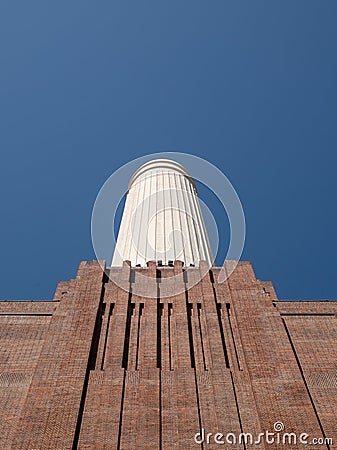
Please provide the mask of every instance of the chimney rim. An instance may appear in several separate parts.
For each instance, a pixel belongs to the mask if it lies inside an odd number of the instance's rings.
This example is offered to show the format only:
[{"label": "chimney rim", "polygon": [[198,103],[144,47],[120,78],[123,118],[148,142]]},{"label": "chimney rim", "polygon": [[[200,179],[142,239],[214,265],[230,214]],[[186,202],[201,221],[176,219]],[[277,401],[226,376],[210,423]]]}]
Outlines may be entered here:
[{"label": "chimney rim", "polygon": [[184,176],[189,180],[193,187],[196,193],[196,186],[193,178],[189,172],[179,163],[173,160],[169,159],[154,159],[147,162],[142,165],[135,171],[130,180],[128,186],[129,190],[137,179],[146,172],[155,169],[168,169],[172,171],[176,172]]}]

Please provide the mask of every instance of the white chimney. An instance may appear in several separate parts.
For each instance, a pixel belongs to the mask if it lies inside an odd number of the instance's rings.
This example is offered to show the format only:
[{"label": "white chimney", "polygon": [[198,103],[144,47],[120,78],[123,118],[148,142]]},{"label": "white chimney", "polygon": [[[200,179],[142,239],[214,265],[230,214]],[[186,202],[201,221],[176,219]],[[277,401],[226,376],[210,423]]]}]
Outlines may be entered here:
[{"label": "white chimney", "polygon": [[210,267],[214,263],[194,181],[191,176],[181,165],[174,161],[163,159],[157,159],[144,164],[135,172],[130,181],[116,246],[112,261],[112,266],[121,266],[123,261],[130,260],[132,266],[145,266],[148,261],[155,261],[168,266],[175,260],[183,261],[185,266],[198,265],[200,260],[205,260]]}]

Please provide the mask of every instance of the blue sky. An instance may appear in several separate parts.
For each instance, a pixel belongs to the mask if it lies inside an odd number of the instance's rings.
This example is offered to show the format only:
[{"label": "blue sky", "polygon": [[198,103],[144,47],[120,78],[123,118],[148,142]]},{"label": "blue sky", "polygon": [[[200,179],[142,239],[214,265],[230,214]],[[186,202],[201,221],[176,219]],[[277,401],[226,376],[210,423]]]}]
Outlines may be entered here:
[{"label": "blue sky", "polygon": [[[74,278],[79,261],[95,259],[90,234],[91,210],[100,187],[112,172],[134,158],[161,151],[176,151],[195,154],[218,166],[232,182],[240,197],[246,215],[247,233],[243,259],[252,261],[258,279],[272,280],[280,298],[337,299],[336,275],[337,111],[337,4],[335,0],[234,1],[102,1],[2,2],[0,8],[0,53],[1,245],[1,274],[0,299],[51,299],[58,281]],[[203,200],[218,207],[205,191]]]}]

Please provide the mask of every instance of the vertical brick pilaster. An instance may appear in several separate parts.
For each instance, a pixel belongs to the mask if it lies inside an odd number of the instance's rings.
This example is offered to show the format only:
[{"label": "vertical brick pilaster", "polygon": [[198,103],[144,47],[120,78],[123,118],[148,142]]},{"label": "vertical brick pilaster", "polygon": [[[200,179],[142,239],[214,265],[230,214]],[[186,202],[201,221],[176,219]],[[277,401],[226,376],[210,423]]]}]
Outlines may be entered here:
[{"label": "vertical brick pilaster", "polygon": [[89,355],[99,306],[101,299],[103,272],[98,262],[81,262],[75,283],[75,294],[61,302],[50,323],[49,330],[40,355],[39,361],[30,386],[22,416],[12,446],[13,450],[24,449],[30,450],[38,445],[38,449],[72,449],[79,415],[84,383],[87,373]]}]

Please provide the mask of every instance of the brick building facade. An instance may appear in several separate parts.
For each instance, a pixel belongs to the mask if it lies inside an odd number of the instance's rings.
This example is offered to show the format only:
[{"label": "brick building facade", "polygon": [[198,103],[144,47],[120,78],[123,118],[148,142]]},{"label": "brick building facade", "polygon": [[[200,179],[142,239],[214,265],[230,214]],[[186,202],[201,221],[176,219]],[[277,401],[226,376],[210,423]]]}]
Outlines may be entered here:
[{"label": "brick building facade", "polygon": [[[110,268],[130,284],[129,292],[120,288],[105,275],[97,262],[82,262],[74,280],[59,283],[53,301],[0,301],[0,450],[67,449],[148,449],[231,448],[282,449],[317,448],[310,443],[313,438],[332,438],[318,448],[337,449],[336,419],[337,409],[337,303],[329,301],[278,301],[271,283],[257,280],[249,262],[240,262],[227,281],[218,285],[217,278],[220,268],[214,267],[193,287],[173,297],[161,296],[160,279],[176,274],[178,283],[184,286],[187,277],[198,276],[199,267],[186,269],[176,260],[173,267],[160,267],[150,261],[148,268],[135,268],[126,263],[120,268]],[[235,441],[242,433],[252,433],[255,442],[259,434],[268,430],[277,434],[274,426],[284,433],[308,434],[308,444],[290,444],[262,442],[253,444]],[[140,274],[157,279],[159,292],[156,298],[140,297],[132,293],[132,285]],[[202,444],[195,443],[195,435],[202,430],[205,438]],[[216,433],[219,441],[229,438],[222,446],[214,441]]]}]

